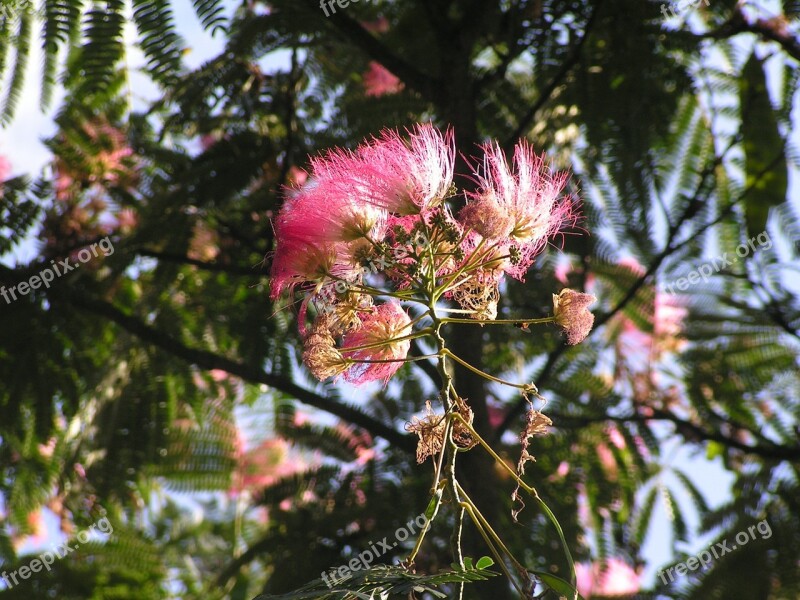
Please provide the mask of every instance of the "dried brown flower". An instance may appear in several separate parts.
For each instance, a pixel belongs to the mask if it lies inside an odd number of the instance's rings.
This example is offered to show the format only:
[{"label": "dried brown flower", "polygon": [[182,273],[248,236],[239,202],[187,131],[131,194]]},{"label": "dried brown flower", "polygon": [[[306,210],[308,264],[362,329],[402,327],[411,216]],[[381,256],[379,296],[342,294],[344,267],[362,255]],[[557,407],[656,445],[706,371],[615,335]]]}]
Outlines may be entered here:
[{"label": "dried brown flower", "polygon": [[[428,457],[435,456],[441,452],[443,446],[447,420],[445,414],[435,414],[429,400],[426,404],[426,416],[421,419],[414,416],[411,422],[406,425],[406,430],[419,436],[416,458],[418,463],[424,462]],[[477,443],[473,438],[468,428],[461,421],[456,421],[453,428],[452,439],[460,448],[471,448]],[[466,404],[463,399],[458,398],[457,403],[458,411],[471,426],[474,418],[473,412]]]},{"label": "dried brown flower", "polygon": [[336,347],[335,339],[325,325],[325,318],[314,325],[312,332],[304,339],[304,349],[302,357],[304,363],[315,377],[321,381],[340,375],[350,366],[351,362],[344,358]]},{"label": "dried brown flower", "polygon": [[463,309],[473,311],[468,315],[472,318],[480,321],[487,320],[494,320],[497,315],[497,307],[500,296],[497,281],[481,281],[477,278],[472,278],[459,286],[453,290],[453,298]]},{"label": "dried brown flower", "polygon": [[584,340],[592,329],[595,317],[587,308],[597,300],[595,295],[577,292],[566,287],[557,295],[553,294],[553,301],[555,321],[565,332],[567,336],[567,343],[572,346]]},{"label": "dried brown flower", "polygon": [[[520,442],[522,447],[522,451],[517,466],[517,474],[520,478],[524,473],[526,463],[530,461],[535,461],[535,457],[528,451],[530,440],[534,435],[544,435],[548,433],[548,427],[552,426],[552,420],[541,412],[535,409],[531,404],[526,416],[526,422],[525,426],[520,434]],[[519,492],[520,486],[518,484],[512,495],[512,500],[518,504],[518,508],[512,509],[512,518],[516,523],[519,513],[524,509],[525,505]]]}]

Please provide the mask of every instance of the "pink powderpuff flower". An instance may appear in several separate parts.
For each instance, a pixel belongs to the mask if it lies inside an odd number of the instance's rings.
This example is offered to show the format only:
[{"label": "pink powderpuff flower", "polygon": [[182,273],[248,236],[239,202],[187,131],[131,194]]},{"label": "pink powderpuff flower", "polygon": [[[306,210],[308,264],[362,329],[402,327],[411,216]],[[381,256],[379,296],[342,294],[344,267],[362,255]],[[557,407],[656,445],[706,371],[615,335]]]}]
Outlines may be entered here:
[{"label": "pink powderpuff flower", "polygon": [[317,240],[329,242],[363,242],[367,240],[380,240],[385,236],[387,216],[386,211],[364,200],[356,194],[343,191],[338,185],[332,185],[331,181],[314,179],[296,194],[292,199],[292,216],[301,221],[300,226],[304,231],[313,231]]},{"label": "pink powderpuff flower", "polygon": [[235,497],[246,491],[255,492],[273,484],[278,480],[304,470],[308,465],[301,459],[290,455],[289,443],[282,438],[273,438],[265,440],[257,446],[249,450],[243,450],[243,440],[239,440],[240,448],[237,467],[233,475],[232,485],[228,491],[230,496]]},{"label": "pink powderpuff flower", "polygon": [[4,156],[0,154],[0,184],[6,180],[10,175],[12,171],[12,166],[10,161]]},{"label": "pink powderpuff flower", "polygon": [[291,291],[296,285],[311,282],[321,283],[326,277],[333,276],[353,281],[361,272],[354,259],[355,246],[348,244],[344,239],[354,239],[360,234],[367,235],[383,221],[379,211],[368,205],[357,206],[355,202],[347,202],[341,197],[332,197],[326,204],[326,196],[318,186],[307,190],[301,190],[287,200],[274,222],[277,245],[272,263],[271,276],[271,297],[276,298],[287,289]]},{"label": "pink powderpuff flower", "polygon": [[576,564],[577,584],[578,591],[583,597],[588,599],[593,596],[610,597],[626,597],[637,593],[640,589],[639,575],[635,570],[622,560],[615,558],[609,558],[603,570],[600,563],[587,564],[581,563]]},{"label": "pink powderpuff flower", "polygon": [[352,281],[361,271],[352,264],[343,244],[322,244],[300,236],[276,235],[280,241],[273,257],[271,272],[271,298],[276,299],[285,291],[292,292],[297,285],[313,283],[320,287],[327,276],[333,276]]},{"label": "pink powderpuff flower", "polygon": [[360,198],[391,213],[402,216],[419,214],[442,204],[452,185],[455,159],[455,148],[452,129],[443,134],[431,124],[422,124],[414,127],[409,133],[409,140],[403,139],[396,131],[386,130],[377,138],[351,152],[336,150],[323,157],[312,160],[313,173],[328,190],[327,183],[342,193]]},{"label": "pink powderpuff flower", "polygon": [[393,74],[379,63],[373,60],[369,64],[368,69],[363,75],[363,83],[365,90],[365,95],[369,97],[377,97],[395,94],[403,90],[405,85]]},{"label": "pink powderpuff flower", "polygon": [[374,311],[361,317],[363,323],[361,328],[346,335],[343,339],[341,353],[348,359],[356,361],[382,361],[380,362],[358,362],[350,367],[344,374],[346,380],[357,385],[372,381],[383,380],[384,384],[399,370],[410,349],[410,340],[397,341],[397,339],[409,335],[412,330],[411,320],[397,301],[390,301],[376,307]]},{"label": "pink powderpuff flower", "polygon": [[459,214],[460,221],[486,238],[508,248],[513,258],[503,270],[511,276],[522,281],[535,256],[543,250],[549,238],[576,221],[575,209],[570,196],[561,196],[568,178],[567,173],[553,173],[527,142],[521,141],[516,145],[512,170],[501,148],[496,143],[483,146],[485,155],[482,169],[476,175],[480,190],[468,195],[470,201]]}]

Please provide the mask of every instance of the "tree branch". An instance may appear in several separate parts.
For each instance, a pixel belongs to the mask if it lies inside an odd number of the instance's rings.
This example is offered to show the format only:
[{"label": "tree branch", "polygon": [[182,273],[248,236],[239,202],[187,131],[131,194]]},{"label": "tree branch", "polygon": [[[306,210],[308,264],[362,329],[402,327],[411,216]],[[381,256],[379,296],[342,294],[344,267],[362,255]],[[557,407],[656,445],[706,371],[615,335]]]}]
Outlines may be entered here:
[{"label": "tree branch", "polygon": [[682,34],[698,40],[709,39],[718,40],[731,38],[741,33],[752,33],[764,39],[778,43],[784,51],[796,60],[800,62],[800,41],[792,35],[787,26],[788,22],[786,16],[782,15],[769,19],[757,19],[753,21],[749,21],[742,11],[741,5],[737,4],[730,18],[715,30],[699,34]]},{"label": "tree branch", "polygon": [[[665,421],[675,424],[677,431],[685,437],[701,440],[718,442],[746,453],[753,454],[766,459],[795,461],[800,460],[800,446],[785,446],[773,443],[752,446],[716,431],[710,431],[697,424],[679,417],[668,411],[658,409],[654,409],[652,417],[639,414],[615,417],[610,415],[584,416],[567,415],[549,412],[549,416],[563,427],[577,428],[596,423],[609,422],[626,423],[630,422],[645,423],[652,421]],[[743,429],[752,434],[749,429]]]},{"label": "tree branch", "polygon": [[264,372],[262,369],[202,350],[189,347],[132,316],[127,314],[111,303],[71,292],[63,295],[68,302],[77,308],[87,312],[105,317],[140,339],[205,370],[220,369],[251,383],[265,384],[289,395],[306,404],[327,412],[362,428],[374,435],[383,438],[396,447],[410,453],[415,452],[416,443],[412,437],[399,432],[390,426],[354,408],[333,401],[296,384],[287,378]]},{"label": "tree branch", "polygon": [[[409,87],[414,89],[429,101],[433,100],[437,89],[436,80],[418,70],[414,66],[393,53],[357,21],[346,14],[346,10],[337,10],[329,15],[326,20],[334,25],[346,39],[399,78]],[[318,10],[322,11],[316,0],[307,0],[308,4]]]},{"label": "tree branch", "polygon": [[572,69],[579,61],[583,47],[593,26],[599,7],[602,3],[598,0],[595,4],[584,28],[583,34],[561,66],[559,70],[541,92],[538,99],[528,112],[522,117],[513,133],[502,147],[509,148],[526,133],[539,110],[549,101],[553,93]]}]

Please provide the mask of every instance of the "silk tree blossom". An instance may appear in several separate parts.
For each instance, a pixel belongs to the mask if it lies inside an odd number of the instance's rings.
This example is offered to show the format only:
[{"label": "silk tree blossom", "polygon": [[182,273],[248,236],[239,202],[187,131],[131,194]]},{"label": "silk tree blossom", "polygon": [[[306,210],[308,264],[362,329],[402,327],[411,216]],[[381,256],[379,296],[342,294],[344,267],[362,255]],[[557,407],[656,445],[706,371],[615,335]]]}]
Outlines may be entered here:
[{"label": "silk tree blossom", "polygon": [[[453,182],[455,152],[452,131],[441,132],[430,125],[417,125],[405,139],[391,130],[352,150],[335,149],[312,160],[308,179],[286,202],[274,223],[277,245],[272,268],[272,297],[299,287],[305,294],[299,309],[299,328],[304,340],[303,362],[318,380],[343,378],[354,385],[381,380],[385,386],[405,362],[435,359],[443,380],[437,399],[443,410],[428,409],[426,417],[412,421],[407,430],[419,436],[418,461],[431,457],[436,469],[433,489],[440,498],[447,487],[449,497],[461,497],[479,523],[485,522],[468,496],[460,491],[455,464],[459,451],[468,451],[479,439],[472,425],[474,414],[467,399],[460,397],[450,373],[456,363],[489,381],[520,390],[530,406],[520,440],[522,452],[515,469],[481,443],[516,482],[514,519],[524,505],[523,494],[542,501],[522,479],[532,437],[547,434],[552,421],[532,404],[535,399],[543,401],[532,381],[514,382],[495,377],[452,352],[445,337],[449,323],[523,327],[555,322],[565,330],[571,345],[585,338],[595,321],[588,309],[595,297],[566,289],[554,298],[554,315],[542,318],[497,318],[503,278],[506,274],[521,279],[549,238],[575,219],[572,199],[561,197],[567,176],[552,173],[524,142],[517,146],[512,170],[497,145],[486,145],[483,172],[475,175],[477,191],[465,193],[470,204],[454,219],[447,198],[456,194]],[[429,338],[434,354],[408,357],[412,339]],[[513,586],[522,593],[532,583],[523,568]],[[412,564],[423,542],[424,530],[405,563]],[[505,551],[501,560],[522,564]],[[547,516],[561,531],[551,511]],[[369,450],[361,458],[370,460]],[[461,536],[458,523],[454,535]]]},{"label": "silk tree blossom", "polygon": [[531,146],[525,140],[516,144],[512,169],[498,144],[489,144],[482,146],[485,154],[482,169],[475,175],[479,185],[478,191],[468,193],[469,202],[459,214],[461,222],[495,244],[508,249],[510,260],[504,271],[513,277],[522,280],[534,259],[546,246],[548,239],[563,229],[566,225],[575,223],[575,211],[571,196],[562,196],[569,174],[552,172],[542,157],[536,155]]},{"label": "silk tree blossom", "polygon": [[367,234],[380,218],[372,220],[368,214],[374,209],[367,206],[361,214],[353,205],[338,205],[338,210],[329,210],[326,214],[323,208],[323,197],[317,189],[310,192],[299,194],[289,200],[279,214],[274,224],[276,237],[279,241],[273,259],[271,272],[272,280],[272,297],[276,298],[287,290],[291,291],[299,284],[312,282],[320,286],[329,276],[355,282],[361,273],[355,258],[359,245],[354,239],[360,230]]},{"label": "silk tree blossom", "polygon": [[581,563],[576,564],[577,578],[577,587],[579,592],[584,598],[588,599],[594,596],[609,597],[628,597],[639,592],[641,586],[639,576],[636,571],[621,559],[610,558],[604,568],[600,563],[587,564]]},{"label": "silk tree blossom", "polygon": [[398,78],[379,63],[372,60],[368,65],[368,69],[363,75],[363,84],[365,91],[365,95],[369,97],[378,97],[388,95],[396,94],[404,89],[404,85]]},{"label": "silk tree blossom", "polygon": [[316,240],[331,243],[343,242],[348,243],[368,239],[379,239],[384,236],[387,216],[385,211],[366,201],[356,193],[342,190],[335,182],[325,179],[319,179],[312,176],[312,180],[298,190],[291,196],[279,215],[278,222],[283,223],[312,237]]},{"label": "silk tree blossom", "polygon": [[12,171],[12,166],[10,161],[4,156],[0,154],[0,184],[6,180],[10,175]]},{"label": "silk tree blossom", "polygon": [[[321,287],[326,278],[333,274],[346,279],[359,273],[348,259],[346,249],[340,244],[329,244],[319,243],[301,235],[283,235],[282,240],[274,254],[271,272],[271,295],[273,299],[278,297],[285,291],[293,291],[298,284],[313,283]],[[281,228],[276,228],[276,235],[280,235]]]},{"label": "silk tree blossom", "polygon": [[355,362],[344,374],[346,380],[357,385],[372,381],[382,380],[385,384],[401,367],[410,349],[410,340],[398,340],[412,333],[411,319],[398,302],[390,301],[376,307],[372,313],[362,317],[362,327],[346,335],[343,340],[341,352],[344,357]]},{"label": "silk tree blossom", "polygon": [[353,152],[334,150],[323,157],[312,159],[312,173],[327,189],[339,191],[330,197],[331,203],[340,202],[340,196],[349,197],[354,196],[396,215],[415,215],[442,204],[452,185],[455,159],[455,148],[452,130],[443,134],[431,124],[418,125],[409,132],[409,141],[404,140],[397,131],[387,130],[370,142],[360,146]]}]

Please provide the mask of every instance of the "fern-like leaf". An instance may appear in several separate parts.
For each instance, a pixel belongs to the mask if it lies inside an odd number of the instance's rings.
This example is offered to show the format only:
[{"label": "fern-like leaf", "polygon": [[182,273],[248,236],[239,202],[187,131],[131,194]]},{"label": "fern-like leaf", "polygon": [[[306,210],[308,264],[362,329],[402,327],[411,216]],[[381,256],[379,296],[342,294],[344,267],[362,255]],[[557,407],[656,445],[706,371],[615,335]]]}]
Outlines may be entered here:
[{"label": "fern-like leaf", "polygon": [[180,71],[183,46],[183,41],[175,30],[175,24],[169,0],[133,0],[133,10],[134,20],[141,36],[140,44],[143,51],[148,60],[148,70],[155,80],[161,82],[168,82]]},{"label": "fern-like leaf", "polygon": [[[21,96],[24,83],[26,69],[30,48],[34,15],[31,5],[26,5],[25,10],[20,11],[18,30],[13,44],[16,49],[15,61],[10,83],[6,95],[0,119],[0,123],[8,123],[11,119]],[[0,55],[5,54],[1,50]]]}]

